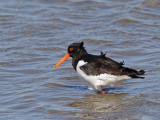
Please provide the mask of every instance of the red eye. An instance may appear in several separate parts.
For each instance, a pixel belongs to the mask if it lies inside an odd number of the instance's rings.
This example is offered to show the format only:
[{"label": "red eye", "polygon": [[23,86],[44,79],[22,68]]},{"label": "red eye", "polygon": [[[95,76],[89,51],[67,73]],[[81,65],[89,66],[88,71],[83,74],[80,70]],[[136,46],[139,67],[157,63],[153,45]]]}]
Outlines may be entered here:
[{"label": "red eye", "polygon": [[70,51],[73,51],[73,48],[69,48]]}]

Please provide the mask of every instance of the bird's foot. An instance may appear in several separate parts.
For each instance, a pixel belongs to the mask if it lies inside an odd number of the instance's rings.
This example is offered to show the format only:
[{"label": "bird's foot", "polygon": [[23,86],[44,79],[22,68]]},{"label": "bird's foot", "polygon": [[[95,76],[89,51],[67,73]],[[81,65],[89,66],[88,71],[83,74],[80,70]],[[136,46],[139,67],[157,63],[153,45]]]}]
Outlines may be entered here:
[{"label": "bird's foot", "polygon": [[102,90],[96,92],[99,94],[105,95],[104,94],[106,93]]},{"label": "bird's foot", "polygon": [[103,96],[104,94],[106,93],[102,90],[100,91]]}]

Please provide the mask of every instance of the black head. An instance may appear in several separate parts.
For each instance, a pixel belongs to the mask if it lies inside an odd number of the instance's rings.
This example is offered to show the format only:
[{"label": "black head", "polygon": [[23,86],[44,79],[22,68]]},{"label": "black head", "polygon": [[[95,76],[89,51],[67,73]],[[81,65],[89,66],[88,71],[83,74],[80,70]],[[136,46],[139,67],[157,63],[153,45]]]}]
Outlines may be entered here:
[{"label": "black head", "polygon": [[79,43],[74,43],[70,45],[69,45],[67,54],[53,67],[53,69],[57,67],[64,62],[67,58],[72,57],[73,59],[72,58],[72,63],[75,69],[75,63],[77,63],[77,60],[83,56],[84,54],[88,54],[87,53],[84,47],[83,46],[83,42]]},{"label": "black head", "polygon": [[71,57],[72,57],[76,56],[80,54],[87,53],[84,47],[83,46],[84,43],[82,42],[80,43],[71,43],[73,44],[69,45],[68,49],[68,52],[70,56]]}]

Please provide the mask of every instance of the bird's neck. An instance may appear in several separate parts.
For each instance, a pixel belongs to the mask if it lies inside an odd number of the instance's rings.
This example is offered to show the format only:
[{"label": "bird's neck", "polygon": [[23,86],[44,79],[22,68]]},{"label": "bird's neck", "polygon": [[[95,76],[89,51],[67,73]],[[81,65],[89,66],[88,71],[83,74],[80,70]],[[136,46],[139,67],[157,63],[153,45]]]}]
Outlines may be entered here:
[{"label": "bird's neck", "polygon": [[76,70],[76,65],[77,67],[78,62],[82,57],[83,56],[88,54],[86,50],[84,49],[81,50],[75,54],[72,58],[72,64],[75,70]]}]

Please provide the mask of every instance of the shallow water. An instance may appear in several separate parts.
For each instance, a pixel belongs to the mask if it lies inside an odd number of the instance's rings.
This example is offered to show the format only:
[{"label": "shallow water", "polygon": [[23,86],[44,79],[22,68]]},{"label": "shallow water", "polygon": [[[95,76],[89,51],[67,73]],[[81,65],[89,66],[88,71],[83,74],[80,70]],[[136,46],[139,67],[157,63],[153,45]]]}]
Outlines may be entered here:
[{"label": "shallow water", "polygon": [[[0,119],[5,120],[11,119],[20,120],[26,120],[33,119],[44,120],[73,119],[80,120],[84,119],[111,120],[156,120],[160,119],[160,80],[159,78],[160,70],[160,1],[158,0],[114,0],[110,1],[100,0],[54,0],[11,0],[0,0],[0,51],[1,55],[0,64],[0,86],[1,90],[0,95]],[[84,41],[87,51],[92,54],[100,54],[101,51],[108,53],[106,54],[118,62],[125,60],[125,65],[137,69],[144,69],[146,72],[145,79],[131,79],[115,87],[104,87],[107,94],[103,95],[98,94],[94,91],[88,90],[86,86],[82,84],[79,77],[72,67],[71,62],[71,58],[54,70],[52,68],[66,53],[67,48],[70,43]]]}]

